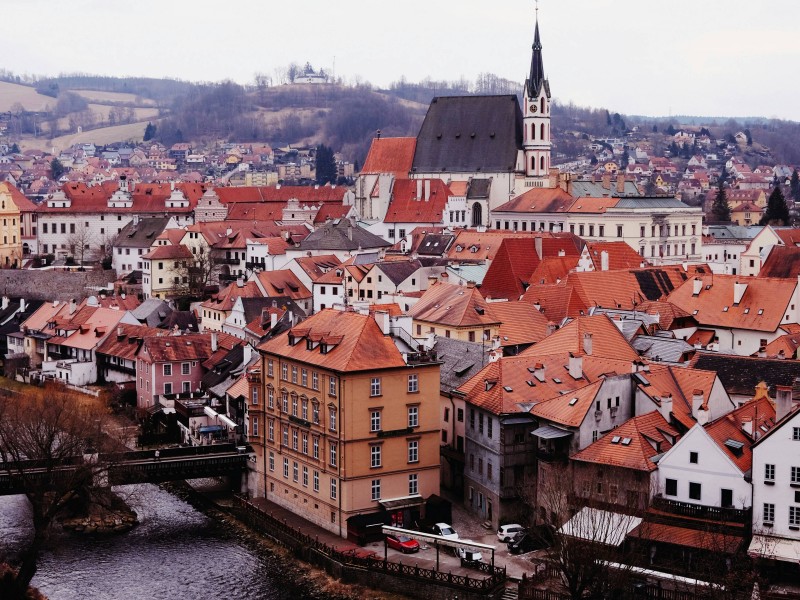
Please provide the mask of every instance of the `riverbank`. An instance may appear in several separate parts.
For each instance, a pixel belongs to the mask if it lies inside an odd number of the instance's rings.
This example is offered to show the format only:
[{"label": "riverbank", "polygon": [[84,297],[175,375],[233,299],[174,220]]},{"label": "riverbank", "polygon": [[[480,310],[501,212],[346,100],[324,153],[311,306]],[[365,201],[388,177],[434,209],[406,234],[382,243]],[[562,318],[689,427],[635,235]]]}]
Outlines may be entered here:
[{"label": "riverbank", "polygon": [[224,502],[224,497],[205,493],[196,489],[184,482],[171,482],[160,485],[163,489],[188,503],[194,508],[209,517],[230,527],[239,541],[249,546],[252,550],[272,556],[279,563],[280,571],[287,581],[291,581],[301,595],[295,597],[310,600],[407,600],[407,596],[392,594],[358,585],[342,583],[318,568],[296,558],[290,551],[236,519],[229,511]]}]

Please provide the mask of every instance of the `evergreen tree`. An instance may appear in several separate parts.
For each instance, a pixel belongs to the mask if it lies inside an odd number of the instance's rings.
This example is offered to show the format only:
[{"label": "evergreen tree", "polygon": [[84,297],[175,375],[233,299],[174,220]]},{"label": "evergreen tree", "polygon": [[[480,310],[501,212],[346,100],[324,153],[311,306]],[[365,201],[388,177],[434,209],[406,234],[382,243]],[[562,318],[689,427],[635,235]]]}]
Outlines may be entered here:
[{"label": "evergreen tree", "polygon": [[790,181],[790,194],[792,199],[796,202],[800,202],[800,176],[798,173],[797,169],[794,169]]},{"label": "evergreen tree", "polygon": [[56,181],[64,174],[65,168],[61,162],[58,158],[53,158],[50,164],[51,174],[52,179]]},{"label": "evergreen tree", "polygon": [[765,212],[760,222],[761,225],[785,225],[789,223],[789,213],[784,196],[780,187],[775,187],[768,200],[767,207]]},{"label": "evergreen tree", "polygon": [[714,222],[730,222],[731,212],[726,193],[722,176],[720,179],[717,193],[711,210]]},{"label": "evergreen tree", "polygon": [[17,143],[15,141],[10,148],[10,153],[15,154],[16,154],[20,153],[20,149]]},{"label": "evergreen tree", "polygon": [[324,185],[328,183],[335,183],[337,178],[337,169],[333,149],[322,144],[316,147],[316,183],[320,185]]},{"label": "evergreen tree", "polygon": [[143,141],[147,141],[153,139],[156,133],[156,126],[151,122],[149,122],[144,132]]}]

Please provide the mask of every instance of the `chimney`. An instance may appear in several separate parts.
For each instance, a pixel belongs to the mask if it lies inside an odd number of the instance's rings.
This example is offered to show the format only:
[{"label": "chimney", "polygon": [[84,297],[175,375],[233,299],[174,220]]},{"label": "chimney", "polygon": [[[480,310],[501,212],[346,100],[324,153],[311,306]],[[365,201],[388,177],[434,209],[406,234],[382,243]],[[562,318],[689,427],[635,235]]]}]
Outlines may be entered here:
[{"label": "chimney", "polygon": [[568,370],[571,377],[576,380],[582,378],[582,357],[578,356],[577,357],[570,353]]},{"label": "chimney", "polygon": [[427,178],[424,183],[424,198],[425,202],[430,200],[431,190],[431,181]]},{"label": "chimney", "polygon": [[352,241],[353,239],[353,233],[352,224],[350,223],[348,223],[347,228],[347,235],[349,240]]},{"label": "chimney", "polygon": [[241,276],[240,275],[237,279],[237,286],[238,288],[242,288],[244,285],[244,278]]},{"label": "chimney", "polygon": [[124,331],[122,326],[118,324],[117,329],[117,334],[118,338],[120,338],[124,336]]},{"label": "chimney", "polygon": [[778,421],[788,414],[792,408],[792,386],[777,385],[776,388],[776,399],[775,403],[776,413],[776,421]]},{"label": "chimney", "polygon": [[252,357],[252,352],[253,348],[249,343],[244,345],[243,350],[243,364],[246,365],[249,363]]},{"label": "chimney", "polygon": [[611,190],[611,174],[609,173],[604,173],[602,176],[602,187],[607,190]]},{"label": "chimney", "polygon": [[737,280],[734,284],[734,294],[733,303],[735,307],[739,305],[748,286],[748,283],[741,283]]},{"label": "chimney", "polygon": [[211,348],[212,352],[216,352],[218,348],[218,342],[217,333],[218,332],[215,331],[211,332]]},{"label": "chimney", "polygon": [[558,168],[549,168],[549,188],[554,189],[560,186],[560,173]]},{"label": "chimney", "polygon": [[542,237],[538,236],[534,238],[535,251],[540,260],[541,259],[543,258],[543,246]]},{"label": "chimney", "polygon": [[390,317],[388,311],[378,310],[380,311],[375,311],[374,316],[376,322],[380,328],[384,336],[390,335]]},{"label": "chimney", "polygon": [[24,298],[21,298],[20,301],[20,312],[24,312],[26,308],[26,303]]},{"label": "chimney", "polygon": [[673,399],[671,394],[667,393],[666,395],[661,398],[660,411],[663,418],[669,423],[671,422],[672,413],[673,409]]},{"label": "chimney", "polygon": [[558,257],[565,257],[565,250],[563,249],[559,249],[558,253]]},{"label": "chimney", "polygon": [[609,269],[609,255],[607,251],[603,250],[600,257],[601,259],[601,271],[608,271]]},{"label": "chimney", "polygon": [[421,179],[416,180],[416,200],[420,200],[422,198],[423,188],[423,183]]},{"label": "chimney", "polygon": [[3,296],[2,299],[2,310],[4,310],[7,308],[8,308],[10,300],[9,299],[7,296]]},{"label": "chimney", "polygon": [[474,289],[476,284],[475,281],[469,280],[468,282],[467,280],[466,287],[469,289]]},{"label": "chimney", "polygon": [[277,313],[274,312],[270,314],[270,329],[274,329],[277,324],[277,321],[278,317]]},{"label": "chimney", "polygon": [[741,428],[748,436],[753,437],[753,423],[752,419],[748,419],[741,422]]},{"label": "chimney", "polygon": [[697,277],[693,279],[693,296],[699,296],[700,292],[701,292],[703,283],[701,279]]},{"label": "chimney", "polygon": [[785,358],[785,351],[782,349],[780,349],[777,355],[777,359],[782,360],[786,359]]},{"label": "chimney", "polygon": [[592,333],[586,332],[583,337],[583,350],[586,355],[592,355]]},{"label": "chimney", "polygon": [[765,346],[760,346],[757,355],[760,358],[766,358],[767,355]]},{"label": "chimney", "polygon": [[697,414],[697,424],[704,425],[708,423],[710,419],[710,415],[708,410],[701,408]]},{"label": "chimney", "polygon": [[554,321],[549,321],[547,324],[547,336],[552,335],[557,329],[557,325]]},{"label": "chimney", "polygon": [[536,379],[540,382],[545,382],[545,369],[543,363],[536,363],[534,366],[533,374]]},{"label": "chimney", "polygon": [[77,309],[77,305],[75,299],[71,299],[70,301],[69,308],[69,314],[74,314]]},{"label": "chimney", "polygon": [[625,177],[624,173],[617,173],[616,192],[619,194],[623,194],[625,190]]},{"label": "chimney", "polygon": [[692,396],[692,413],[696,420],[700,421],[698,413],[703,410],[702,409],[704,402],[704,395],[703,391],[699,389],[694,389]]}]

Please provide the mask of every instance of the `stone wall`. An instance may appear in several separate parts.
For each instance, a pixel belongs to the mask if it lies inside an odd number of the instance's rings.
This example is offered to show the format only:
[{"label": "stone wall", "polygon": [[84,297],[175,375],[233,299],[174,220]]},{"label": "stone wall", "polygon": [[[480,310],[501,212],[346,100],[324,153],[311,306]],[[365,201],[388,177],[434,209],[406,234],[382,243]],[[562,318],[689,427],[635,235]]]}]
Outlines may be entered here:
[{"label": "stone wall", "polygon": [[21,270],[5,269],[0,271],[0,293],[5,296],[48,301],[53,300],[67,301],[74,298],[78,300],[98,293],[97,288],[106,287],[114,282],[116,278],[114,271],[94,270],[82,272],[70,272],[66,271],[29,269]]}]

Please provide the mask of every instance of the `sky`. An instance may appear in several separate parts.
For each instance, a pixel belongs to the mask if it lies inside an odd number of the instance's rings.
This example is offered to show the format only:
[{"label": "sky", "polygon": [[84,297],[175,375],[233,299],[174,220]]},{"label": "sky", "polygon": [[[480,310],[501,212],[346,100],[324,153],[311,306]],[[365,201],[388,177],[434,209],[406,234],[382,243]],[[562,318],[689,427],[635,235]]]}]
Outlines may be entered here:
[{"label": "sky", "polygon": [[[191,81],[234,81],[251,84],[257,71],[274,77],[276,69],[295,62],[324,68],[346,82],[367,81],[381,88],[403,76],[409,81],[473,79],[483,71],[523,83],[528,70],[535,19],[535,0],[404,0],[394,3],[372,0],[304,0],[300,3],[274,0],[116,0],[3,0],[5,30],[0,39],[0,66],[17,74],[52,75],[77,72],[122,76],[174,77]],[[796,0],[618,0],[604,4],[595,0],[540,0],[538,13],[546,74],[556,100],[628,114],[655,116],[690,115],[729,117],[765,116],[800,121],[800,42],[795,31],[800,8]]]}]

